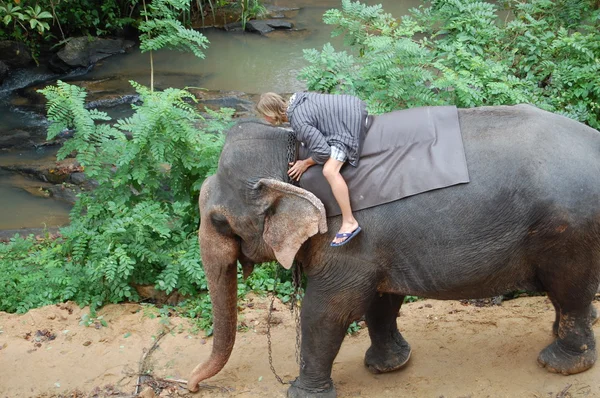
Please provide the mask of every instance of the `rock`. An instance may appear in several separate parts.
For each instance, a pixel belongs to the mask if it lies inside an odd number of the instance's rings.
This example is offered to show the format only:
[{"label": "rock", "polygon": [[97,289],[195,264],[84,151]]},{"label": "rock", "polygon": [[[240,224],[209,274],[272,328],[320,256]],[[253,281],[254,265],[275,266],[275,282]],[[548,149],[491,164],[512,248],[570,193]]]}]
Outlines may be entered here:
[{"label": "rock", "polygon": [[234,22],[226,24],[223,26],[224,30],[229,31],[241,31],[243,30],[242,25],[242,23],[238,21],[239,22]]},{"label": "rock", "polygon": [[[59,227],[48,227],[46,228],[26,228],[6,230],[0,230],[0,242],[7,242],[16,235],[20,235],[22,237],[26,237],[30,235],[44,235],[48,233],[51,234],[55,234],[59,232]],[[65,320],[68,318],[61,317],[61,320]]]},{"label": "rock", "polygon": [[169,305],[175,305],[184,300],[190,298],[181,294],[176,290],[172,290],[174,291],[167,295],[164,291],[158,290],[152,285],[146,285],[130,284],[134,288],[140,297],[144,301],[148,301],[158,305],[168,304]]},{"label": "rock", "polygon": [[45,127],[40,127],[34,126],[32,127],[25,127],[3,132],[0,130],[0,150],[15,149],[25,149],[38,148],[44,146],[49,146],[58,144],[62,142],[59,138],[56,142],[50,142],[46,140],[47,133]]},{"label": "rock", "polygon": [[82,185],[87,182],[87,178],[83,172],[75,172],[70,175],[70,182],[77,185]]},{"label": "rock", "polygon": [[4,80],[8,75],[9,71],[9,67],[8,66],[4,61],[0,61],[0,85],[2,85]]},{"label": "rock", "polygon": [[[93,65],[98,61],[118,53],[122,53],[133,46],[134,42],[128,40],[118,39],[106,39],[82,37],[77,37],[69,40],[65,47],[57,53],[57,57],[68,66],[73,67],[87,67]],[[57,63],[55,67],[60,66]]]},{"label": "rock", "polygon": [[155,392],[154,391],[151,387],[146,387],[143,391],[138,394],[136,398],[155,398],[156,396]]},{"label": "rock", "polygon": [[82,191],[79,187],[69,184],[62,184],[58,185],[53,185],[47,188],[48,191],[51,192],[51,196],[56,199],[70,204],[74,204],[77,199],[77,195]]},{"label": "rock", "polygon": [[[41,197],[46,198],[50,197],[50,194],[48,190],[43,188],[42,186],[27,186],[23,187],[23,189],[30,194],[37,197]],[[39,183],[42,184],[48,184],[46,183]]]},{"label": "rock", "polygon": [[0,41],[0,61],[4,62],[9,68],[20,68],[28,66],[32,63],[33,59],[28,48],[24,44],[14,41],[6,41]]},{"label": "rock", "polygon": [[13,148],[23,148],[31,145],[30,139],[31,137],[30,133],[24,130],[19,129],[15,129],[7,132],[0,133],[0,149]]},{"label": "rock", "polygon": [[12,171],[35,178],[41,181],[48,182],[55,184],[61,184],[67,180],[72,172],[81,172],[81,167],[75,158],[68,158],[60,161],[51,160],[45,161],[33,162],[25,164],[19,163],[3,165],[2,168],[9,171]]},{"label": "rock", "polygon": [[246,23],[246,30],[250,32],[255,32],[265,35],[277,29],[283,29],[290,30],[293,28],[293,24],[290,22],[274,19],[270,19],[266,20],[251,20]]},{"label": "rock", "polygon": [[172,386],[167,386],[160,392],[159,397],[173,397],[177,392],[177,388],[178,387],[170,385]]},{"label": "rock", "polygon": [[87,346],[86,347],[92,344],[93,343],[89,340],[85,341],[83,344],[83,346]]}]

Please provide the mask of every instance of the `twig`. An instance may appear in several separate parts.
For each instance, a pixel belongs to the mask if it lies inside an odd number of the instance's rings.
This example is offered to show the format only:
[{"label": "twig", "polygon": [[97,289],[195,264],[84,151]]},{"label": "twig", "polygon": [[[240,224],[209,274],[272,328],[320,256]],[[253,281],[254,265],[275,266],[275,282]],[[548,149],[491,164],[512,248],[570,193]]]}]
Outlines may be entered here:
[{"label": "twig", "polygon": [[565,398],[566,396],[567,391],[571,388],[572,384],[568,384],[561,392],[557,394],[556,398]]},{"label": "twig", "polygon": [[52,9],[52,12],[54,19],[57,23],[63,40],[64,42],[66,39],[63,31],[59,20],[56,14],[54,4],[52,0],[50,0],[50,4]]},{"label": "twig", "polygon": [[174,383],[183,384],[187,385],[188,381],[187,380],[179,379],[166,379],[158,377],[153,377],[153,379],[164,382],[170,383]]},{"label": "twig", "polygon": [[152,345],[148,351],[144,353],[140,361],[138,380],[136,386],[135,395],[139,394],[140,387],[142,383],[141,384],[141,379],[143,376],[147,376],[146,371],[146,360],[154,350],[158,347],[158,343],[161,339],[163,337],[168,333],[172,332],[172,329],[166,329],[168,330],[163,329],[159,334]]}]

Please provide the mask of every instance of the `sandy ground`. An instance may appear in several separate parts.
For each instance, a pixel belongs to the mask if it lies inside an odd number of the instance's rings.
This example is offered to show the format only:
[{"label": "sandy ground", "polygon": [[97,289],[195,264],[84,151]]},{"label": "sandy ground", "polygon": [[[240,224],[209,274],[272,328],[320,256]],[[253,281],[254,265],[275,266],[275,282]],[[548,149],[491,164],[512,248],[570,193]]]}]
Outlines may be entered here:
[{"label": "sandy ground", "polygon": [[[168,318],[168,322],[148,316],[153,312],[137,304],[108,305],[99,311],[108,326],[80,326],[81,316],[89,312],[71,303],[37,309],[23,315],[0,313],[0,397],[135,397],[141,366],[153,377],[143,377],[141,390],[150,386],[155,388],[156,396],[225,397],[284,397],[287,387],[278,383],[269,369],[265,323],[268,303],[265,298],[252,297],[242,304],[239,320],[247,331],[239,331],[231,359],[219,374],[203,383],[199,393],[192,394],[160,379],[186,379],[194,366],[208,357],[213,339],[193,333],[187,320],[175,317]],[[551,326],[554,316],[552,305],[545,297],[527,297],[503,302],[501,306],[479,307],[454,301],[427,300],[404,305],[398,323],[401,331],[413,348],[412,358],[404,369],[389,374],[373,375],[363,366],[363,356],[369,345],[368,332],[363,329],[357,335],[347,337],[334,364],[333,377],[339,397],[430,397],[434,398],[501,397],[535,397],[539,398],[600,397],[600,365],[578,375],[566,376],[548,373],[536,363],[538,352],[552,341]],[[287,307],[276,303],[275,324],[272,329],[274,367],[285,381],[295,378],[298,370],[295,360],[295,324]],[[600,322],[593,327],[598,336],[600,331]],[[154,396],[147,390],[145,397]]]}]

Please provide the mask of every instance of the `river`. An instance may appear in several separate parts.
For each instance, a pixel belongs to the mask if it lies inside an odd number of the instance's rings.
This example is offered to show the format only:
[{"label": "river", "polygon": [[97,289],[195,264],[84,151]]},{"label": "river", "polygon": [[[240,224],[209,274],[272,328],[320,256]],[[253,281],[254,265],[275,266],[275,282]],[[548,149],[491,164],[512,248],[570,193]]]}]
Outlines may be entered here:
[{"label": "river", "polygon": [[[155,68],[155,83],[158,88],[175,87],[200,87],[211,90],[239,91],[246,93],[259,93],[267,91],[286,93],[307,88],[297,77],[299,70],[308,65],[303,56],[303,49],[312,48],[321,49],[325,43],[331,42],[338,51],[342,49],[342,38],[331,38],[331,27],[322,22],[323,13],[329,9],[341,7],[341,0],[272,0],[268,3],[280,7],[300,7],[299,11],[288,13],[297,31],[291,32],[275,32],[266,37],[256,34],[209,29],[202,30],[210,42],[205,59],[199,59],[190,54],[173,51],[159,51],[154,54]],[[23,71],[0,87],[0,134],[16,129],[25,128],[45,129],[47,125],[42,107],[15,101],[15,90],[44,81],[51,85],[58,79],[66,79],[75,84],[81,81],[117,79],[125,84],[129,79],[149,86],[149,55],[141,53],[136,49],[125,54],[115,55],[100,62],[90,71],[84,74],[80,71],[69,76],[59,76],[47,71],[44,67]],[[2,169],[3,166],[20,162],[35,162],[55,157],[56,148],[41,147],[37,149],[15,150],[0,152],[0,230],[60,226],[68,223],[69,205],[55,200],[33,195],[22,188],[28,184],[23,177]],[[365,5],[382,4],[385,11],[398,18],[406,14],[409,9],[423,3],[415,0],[364,0]]]}]

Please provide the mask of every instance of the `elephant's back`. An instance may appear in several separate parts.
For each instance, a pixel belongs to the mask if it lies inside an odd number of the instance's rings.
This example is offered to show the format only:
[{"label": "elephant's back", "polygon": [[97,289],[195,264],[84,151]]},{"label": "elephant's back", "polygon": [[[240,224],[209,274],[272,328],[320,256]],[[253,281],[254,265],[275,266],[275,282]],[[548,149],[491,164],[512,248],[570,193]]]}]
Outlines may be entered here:
[{"label": "elephant's back", "polygon": [[542,199],[567,207],[575,206],[587,197],[597,206],[600,193],[600,133],[583,124],[563,116],[544,111],[529,105],[483,107],[459,110],[459,117],[470,176],[475,190],[485,190],[491,193],[509,189],[512,193],[527,193],[538,199]]},{"label": "elephant's back", "polygon": [[[459,121],[467,154],[470,158],[471,162],[475,162],[483,156],[490,161],[494,161],[500,163],[517,161],[522,158],[529,159],[548,160],[552,158],[567,160],[582,159],[589,162],[600,159],[600,132],[569,118],[542,110],[530,105],[523,104],[512,106],[494,106],[463,109],[458,109]],[[473,164],[476,168],[479,164]]]},{"label": "elephant's back", "polygon": [[[368,219],[378,226],[382,235],[394,237],[393,245],[399,242],[412,242],[399,250],[411,253],[417,235],[425,243],[422,251],[432,255],[441,247],[455,247],[457,252],[471,252],[464,247],[489,248],[503,247],[508,252],[514,251],[538,224],[562,226],[565,222],[574,227],[593,224],[600,230],[600,133],[578,122],[525,105],[513,106],[485,107],[459,110],[459,118],[464,143],[470,182],[419,194],[373,209]],[[437,261],[447,261],[447,252],[442,251]]]}]

